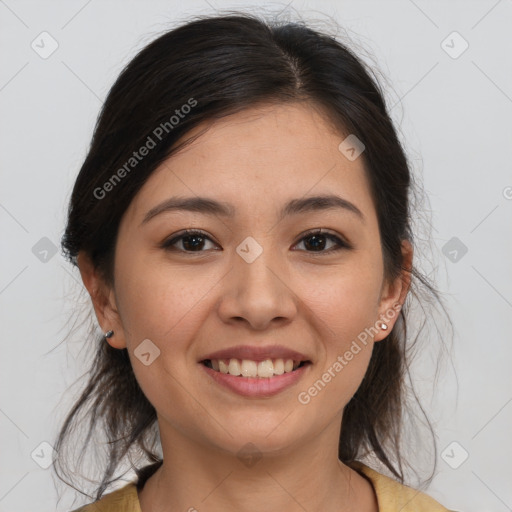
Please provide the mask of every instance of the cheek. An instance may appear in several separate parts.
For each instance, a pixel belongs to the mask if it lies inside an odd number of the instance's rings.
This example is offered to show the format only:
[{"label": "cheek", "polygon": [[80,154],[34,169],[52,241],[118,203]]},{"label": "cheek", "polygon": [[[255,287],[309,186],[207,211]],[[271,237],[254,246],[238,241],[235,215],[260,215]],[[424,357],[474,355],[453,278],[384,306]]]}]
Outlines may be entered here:
[{"label": "cheek", "polygon": [[123,327],[127,332],[127,343],[134,348],[137,342],[147,338],[152,339],[162,349],[171,342],[174,344],[187,337],[185,331],[190,332],[190,326],[198,322],[197,316],[201,309],[199,305],[206,292],[214,285],[214,279],[210,276],[211,284],[208,279],[203,279],[191,270],[156,264],[133,255],[118,261],[117,267],[116,288],[118,292],[118,305]]},{"label": "cheek", "polygon": [[378,314],[378,305],[381,280],[378,271],[378,266],[374,267],[370,264],[365,264],[361,261],[336,270],[317,279],[308,280],[301,276],[301,295],[312,312],[322,321],[333,340],[329,345],[342,351],[346,342],[374,324]]},{"label": "cheek", "polygon": [[[118,261],[116,288],[118,296],[118,308],[134,373],[142,391],[155,408],[177,427],[180,421],[189,422],[192,414],[200,415],[201,410],[190,394],[183,391],[183,385],[189,377],[187,371],[191,360],[188,356],[193,346],[193,340],[198,338],[206,315],[204,298],[205,294],[214,284],[194,277],[192,273],[141,262],[134,257]],[[181,414],[170,413],[168,411],[181,411]],[[149,353],[145,361],[142,354]]]},{"label": "cheek", "polygon": [[328,280],[317,282],[318,286],[314,292],[304,296],[308,297],[307,305],[316,318],[317,325],[322,326],[323,348],[324,353],[317,368],[301,391],[304,393],[299,401],[304,404],[314,402],[316,407],[334,412],[342,410],[357,390],[366,372],[372,354],[373,338],[376,332],[373,328],[378,315],[379,277],[374,268],[361,265],[351,273],[347,269]]}]

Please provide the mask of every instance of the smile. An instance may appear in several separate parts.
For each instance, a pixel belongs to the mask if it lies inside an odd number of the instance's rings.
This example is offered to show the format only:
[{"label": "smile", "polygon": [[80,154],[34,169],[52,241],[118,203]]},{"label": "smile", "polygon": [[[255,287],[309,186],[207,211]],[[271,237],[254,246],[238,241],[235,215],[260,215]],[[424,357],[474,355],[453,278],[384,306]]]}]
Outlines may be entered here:
[{"label": "smile", "polygon": [[249,378],[270,378],[292,372],[298,368],[308,363],[308,361],[295,361],[292,359],[284,359],[280,358],[272,359],[267,359],[259,362],[254,360],[244,359],[240,360],[235,358],[229,359],[209,359],[202,361],[202,364],[215,371],[220,373]]},{"label": "smile", "polygon": [[309,361],[300,361],[277,359],[273,359],[261,361],[231,359],[227,360],[211,359],[202,360],[199,365],[216,386],[247,398],[269,398],[295,385],[310,369],[313,364]]}]

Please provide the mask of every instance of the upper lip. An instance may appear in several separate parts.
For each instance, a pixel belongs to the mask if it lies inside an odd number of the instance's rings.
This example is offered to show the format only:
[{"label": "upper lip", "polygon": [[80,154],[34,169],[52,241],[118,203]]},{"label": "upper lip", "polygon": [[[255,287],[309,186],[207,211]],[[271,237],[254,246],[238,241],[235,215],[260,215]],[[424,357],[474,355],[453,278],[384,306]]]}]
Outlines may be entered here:
[{"label": "upper lip", "polygon": [[209,354],[201,358],[200,361],[215,359],[242,359],[252,360],[259,362],[269,359],[291,359],[295,361],[309,361],[309,358],[303,354],[281,345],[263,346],[237,345],[233,347],[220,350]]}]

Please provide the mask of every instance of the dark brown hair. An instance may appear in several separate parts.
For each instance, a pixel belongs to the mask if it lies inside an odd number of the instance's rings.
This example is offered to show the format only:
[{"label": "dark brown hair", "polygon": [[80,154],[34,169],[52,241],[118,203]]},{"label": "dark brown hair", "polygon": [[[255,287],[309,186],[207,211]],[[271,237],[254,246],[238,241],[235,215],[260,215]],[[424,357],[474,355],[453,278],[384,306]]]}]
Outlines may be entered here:
[{"label": "dark brown hair", "polygon": [[[407,399],[406,380],[411,349],[417,339],[409,339],[406,320],[409,302],[418,296],[415,289],[421,286],[429,297],[441,302],[439,294],[430,281],[415,268],[403,269],[401,243],[405,238],[412,243],[410,194],[413,182],[407,159],[387,110],[379,83],[372,70],[347,47],[334,37],[308,27],[302,22],[269,22],[252,15],[236,12],[217,16],[199,17],[163,34],[140,51],[123,70],[109,92],[98,119],[90,147],[73,188],[62,246],[65,255],[76,267],[78,251],[85,251],[108,284],[113,284],[113,262],[118,229],[122,216],[141,187],[161,163],[184,145],[175,143],[200,123],[230,115],[258,104],[304,101],[321,108],[327,118],[344,133],[356,135],[366,145],[362,156],[378,218],[386,279],[393,280],[403,271],[411,272],[411,288],[394,327],[385,340],[375,345],[367,372],[359,388],[344,410],[339,448],[339,459],[347,464],[371,453],[400,481],[404,481],[401,433]],[[126,349],[113,349],[96,330],[91,335],[95,353],[88,372],[88,383],[65,420],[54,446],[59,454],[54,468],[62,480],[71,483],[65,447],[80,447],[80,458],[89,448],[95,432],[107,440],[103,453],[105,459],[95,496],[98,500],[110,484],[118,479],[115,475],[122,461],[134,454],[147,462],[159,461],[156,412],[137,384]],[[113,182],[113,176],[129,161],[133,152],[145,144],[149,136],[157,143],[149,153]],[[69,437],[81,428],[85,429],[83,445],[71,445]],[[170,120],[186,104],[191,106],[178,122]],[[104,194],[107,188],[116,190]]]}]

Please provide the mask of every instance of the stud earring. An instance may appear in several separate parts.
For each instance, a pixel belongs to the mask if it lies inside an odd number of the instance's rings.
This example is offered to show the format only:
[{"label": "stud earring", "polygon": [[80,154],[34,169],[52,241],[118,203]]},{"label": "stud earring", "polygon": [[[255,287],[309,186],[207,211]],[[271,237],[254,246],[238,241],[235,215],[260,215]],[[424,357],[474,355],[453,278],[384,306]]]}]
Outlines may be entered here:
[{"label": "stud earring", "polygon": [[104,334],[104,337],[107,339],[111,338],[114,334],[114,331],[112,330],[110,330]]},{"label": "stud earring", "polygon": [[381,328],[384,330],[387,330],[388,328],[387,323],[386,325],[383,321],[381,324]]}]

